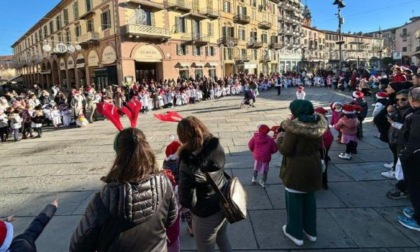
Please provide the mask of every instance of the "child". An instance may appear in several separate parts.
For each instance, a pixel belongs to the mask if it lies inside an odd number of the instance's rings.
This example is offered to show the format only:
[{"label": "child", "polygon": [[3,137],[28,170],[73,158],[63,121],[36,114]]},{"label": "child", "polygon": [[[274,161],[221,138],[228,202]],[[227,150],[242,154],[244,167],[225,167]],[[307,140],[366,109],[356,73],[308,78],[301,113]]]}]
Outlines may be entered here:
[{"label": "child", "polygon": [[388,94],[385,92],[381,92],[383,91],[376,93],[376,101],[374,105],[373,103],[374,109],[372,113],[372,117],[374,117],[378,115],[382,110],[383,109],[384,109],[388,102]]},{"label": "child", "polygon": [[[330,105],[331,111],[330,127],[334,127],[334,125],[338,122],[342,115],[342,110],[343,104],[339,102],[335,102]],[[341,140],[341,134],[340,130],[337,137],[337,141],[340,142]]]},{"label": "child", "polygon": [[305,90],[304,92],[304,88],[303,86],[299,86],[296,93],[296,96],[298,100],[304,100],[306,95]]},{"label": "child", "polygon": [[36,251],[36,246],[35,242],[43,230],[50,220],[54,215],[57,209],[58,205],[58,201],[54,200],[53,202],[46,206],[42,212],[34,219],[26,230],[22,233],[13,238],[13,226],[10,222],[14,220],[14,216],[9,216],[4,220],[0,220],[0,251],[8,251],[12,252],[23,251]]},{"label": "child", "polygon": [[259,181],[259,183],[264,189],[267,178],[267,174],[269,169],[269,164],[271,160],[271,155],[277,152],[278,150],[277,144],[275,142],[271,137],[267,135],[270,129],[267,125],[263,124],[258,127],[258,132],[254,133],[253,137],[249,140],[248,146],[251,152],[253,152],[254,162],[254,171],[252,179],[252,183],[255,184],[257,180],[258,173],[262,173],[262,177]]},{"label": "child", "polygon": [[32,127],[37,133],[37,138],[41,138],[42,136],[42,128],[45,117],[41,105],[39,105],[35,107],[35,110],[32,119]]},{"label": "child", "polygon": [[23,129],[22,130],[22,139],[26,139],[28,138],[28,134],[29,132],[29,137],[33,138],[32,123],[33,109],[31,105],[27,104],[26,109],[23,110],[20,115],[22,118]]},{"label": "child", "polygon": [[68,106],[64,105],[61,110],[61,115],[63,119],[63,124],[65,127],[69,127],[71,122],[71,112],[68,108]]},{"label": "child", "polygon": [[22,119],[19,115],[19,112],[16,108],[9,116],[8,120],[10,121],[10,126],[13,132],[14,139],[15,141],[19,141],[19,130],[22,126]]},{"label": "child", "polygon": [[62,123],[61,118],[61,114],[59,110],[58,109],[57,105],[54,105],[51,111],[51,116],[52,122],[54,126],[54,128],[58,128],[61,123]]},{"label": "child", "polygon": [[356,91],[352,93],[353,99],[353,101],[349,104],[352,104],[360,107],[360,109],[356,111],[356,117],[357,117],[359,121],[359,125],[357,131],[357,136],[359,139],[363,138],[363,127],[362,129],[363,122],[367,115],[368,111],[368,107],[367,103],[364,99],[364,93],[360,91]]},{"label": "child", "polygon": [[87,127],[88,123],[88,122],[85,117],[83,113],[81,113],[78,117],[78,118],[76,122],[77,127]]},{"label": "child", "polygon": [[359,122],[355,114],[355,106],[350,104],[345,104],[343,107],[343,112],[344,116],[340,118],[338,122],[334,126],[336,130],[339,130],[342,134],[341,139],[341,143],[346,144],[346,151],[338,155],[340,159],[350,160],[352,157],[352,153],[357,153],[357,130]]},{"label": "child", "polygon": [[[321,157],[323,158],[325,166],[325,171],[323,171],[322,178],[322,186],[325,190],[329,190],[328,183],[328,178],[327,174],[328,168],[328,162],[330,161],[330,157],[328,156],[329,150],[332,144],[334,138],[329,128],[327,128],[322,137],[322,144],[320,152],[321,152]],[[323,107],[319,107],[315,109],[315,112],[322,116],[328,121],[327,116],[326,118],[327,111]]]},{"label": "child", "polygon": [[5,115],[4,110],[1,106],[0,108],[0,136],[1,142],[6,142],[8,138],[8,118],[6,114]]}]

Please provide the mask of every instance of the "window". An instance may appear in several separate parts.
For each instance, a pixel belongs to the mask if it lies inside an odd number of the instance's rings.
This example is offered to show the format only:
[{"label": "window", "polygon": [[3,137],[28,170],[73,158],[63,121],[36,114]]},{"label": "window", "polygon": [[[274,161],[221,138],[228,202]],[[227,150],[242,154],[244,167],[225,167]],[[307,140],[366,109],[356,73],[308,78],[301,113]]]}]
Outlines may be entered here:
[{"label": "window", "polygon": [[198,56],[202,55],[201,54],[201,47],[199,46],[193,46],[193,55]]},{"label": "window", "polygon": [[177,55],[187,55],[188,53],[188,46],[186,45],[181,45],[177,44]]},{"label": "window", "polygon": [[44,35],[45,37],[48,36],[48,28],[46,25],[43,27],[44,31]]},{"label": "window", "polygon": [[207,29],[208,35],[209,37],[213,37],[214,35],[214,27],[213,23],[208,23],[208,25]]},{"label": "window", "polygon": [[88,19],[86,22],[86,26],[87,32],[94,32],[94,20],[92,19]]},{"label": "window", "polygon": [[109,29],[111,28],[110,11],[111,10],[107,10],[101,14],[101,29],[104,30]]},{"label": "window", "polygon": [[69,44],[71,40],[71,32],[68,30],[66,30],[65,40],[67,44]]},{"label": "window", "polygon": [[239,33],[238,35],[239,39],[245,41],[243,40],[247,40],[246,39],[245,29],[244,28],[239,28],[238,33]]},{"label": "window", "polygon": [[223,37],[229,38],[234,37],[234,27],[231,27],[226,26],[222,27],[222,33]]},{"label": "window", "polygon": [[407,52],[407,47],[402,47],[402,52]]},{"label": "window", "polygon": [[231,5],[230,1],[224,1],[223,7],[223,11],[229,13],[231,13]]},{"label": "window", "polygon": [[51,22],[50,20],[49,25],[50,34],[53,34],[54,32],[54,25],[52,21]]},{"label": "window", "polygon": [[179,33],[186,33],[187,31],[186,23],[186,19],[183,17],[177,17],[175,18],[176,24],[176,32]]},{"label": "window", "polygon": [[79,24],[78,23],[75,27],[75,35],[76,37],[80,37],[81,35],[81,28]]},{"label": "window", "polygon": [[68,25],[69,21],[68,14],[68,9],[64,9],[63,12],[63,21],[64,25]]},{"label": "window", "polygon": [[61,28],[61,17],[59,14],[56,18],[56,26],[57,30],[60,30]]},{"label": "window", "polygon": [[233,54],[233,48],[224,48],[224,60],[232,60],[233,56],[232,58]]},{"label": "window", "polygon": [[257,60],[258,54],[258,52],[255,48],[253,51],[253,60]]},{"label": "window", "polygon": [[91,10],[93,8],[92,4],[92,0],[86,0],[85,4],[86,6],[86,10],[87,12]]},{"label": "window", "polygon": [[258,6],[257,5],[257,0],[251,0],[251,5],[254,7]]},{"label": "window", "polygon": [[73,11],[75,21],[77,18],[78,20],[79,15],[78,2],[77,0],[76,0],[73,5]]},{"label": "window", "polygon": [[267,35],[268,34],[264,33],[262,34],[261,35],[261,40],[263,43],[267,43]]}]

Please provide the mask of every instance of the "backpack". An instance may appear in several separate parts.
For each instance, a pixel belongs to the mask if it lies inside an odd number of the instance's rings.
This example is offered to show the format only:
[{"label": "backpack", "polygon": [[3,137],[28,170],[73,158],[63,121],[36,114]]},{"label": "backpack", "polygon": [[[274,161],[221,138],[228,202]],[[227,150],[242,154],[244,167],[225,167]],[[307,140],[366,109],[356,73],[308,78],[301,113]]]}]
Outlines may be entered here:
[{"label": "backpack", "polygon": [[233,177],[229,176],[225,171],[224,174],[227,180],[221,191],[217,186],[214,181],[211,177],[208,172],[205,172],[206,176],[207,182],[209,182],[215,191],[221,196],[220,207],[224,215],[231,224],[242,220],[246,219],[247,213],[247,195],[245,190],[243,186],[237,177]]}]

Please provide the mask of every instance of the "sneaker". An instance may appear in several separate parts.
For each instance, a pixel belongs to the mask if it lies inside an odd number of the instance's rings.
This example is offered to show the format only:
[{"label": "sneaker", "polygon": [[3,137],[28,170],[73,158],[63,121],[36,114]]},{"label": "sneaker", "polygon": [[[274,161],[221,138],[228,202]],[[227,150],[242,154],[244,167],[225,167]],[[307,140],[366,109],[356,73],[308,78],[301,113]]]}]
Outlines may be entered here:
[{"label": "sneaker", "polygon": [[389,170],[391,171],[381,172],[381,174],[382,176],[387,178],[394,179],[395,179],[395,171]]},{"label": "sneaker", "polygon": [[387,197],[391,198],[392,199],[403,199],[408,197],[408,194],[400,191],[398,190],[394,190],[396,191],[390,191],[387,193]]},{"label": "sneaker", "polygon": [[256,177],[252,177],[252,181],[251,179],[252,184],[256,184],[257,182],[257,178]]},{"label": "sneaker", "polygon": [[405,216],[398,216],[397,219],[398,222],[405,227],[413,230],[420,231],[420,226],[413,218],[409,218]]},{"label": "sneaker", "polygon": [[409,207],[404,207],[402,211],[404,215],[408,218],[412,218],[412,217],[414,213],[414,209],[413,209]]},{"label": "sneaker", "polygon": [[304,231],[303,232],[306,236],[308,239],[309,240],[312,242],[314,242],[318,239],[317,238],[316,236],[312,236],[308,234]]},{"label": "sneaker", "polygon": [[392,169],[393,167],[393,163],[392,162],[390,163],[386,163],[383,165],[385,168]]},{"label": "sneaker", "polygon": [[286,225],[285,225],[282,227],[284,235],[291,240],[298,246],[302,246],[304,242],[302,241],[304,240],[300,240],[294,237],[286,232]]},{"label": "sneaker", "polygon": [[347,153],[341,153],[337,156],[342,159],[349,160],[351,159],[351,154]]},{"label": "sneaker", "polygon": [[267,187],[266,186],[264,181],[263,180],[259,180],[259,185],[263,188]]}]

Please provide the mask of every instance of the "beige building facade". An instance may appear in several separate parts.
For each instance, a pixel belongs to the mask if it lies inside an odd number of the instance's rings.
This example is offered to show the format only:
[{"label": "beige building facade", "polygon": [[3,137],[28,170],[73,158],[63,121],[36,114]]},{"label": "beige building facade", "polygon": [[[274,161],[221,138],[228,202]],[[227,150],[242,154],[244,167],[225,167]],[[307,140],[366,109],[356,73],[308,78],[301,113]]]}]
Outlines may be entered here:
[{"label": "beige building facade", "polygon": [[220,50],[218,45],[219,37],[218,23],[220,2],[216,0],[150,0],[63,0],[18,40],[13,44],[15,64],[19,73],[23,75],[26,84],[40,83],[46,88],[57,83],[66,88],[94,83],[99,88],[114,84],[131,83],[135,81],[157,81],[169,78],[207,76],[213,77],[222,75],[222,66]]}]

